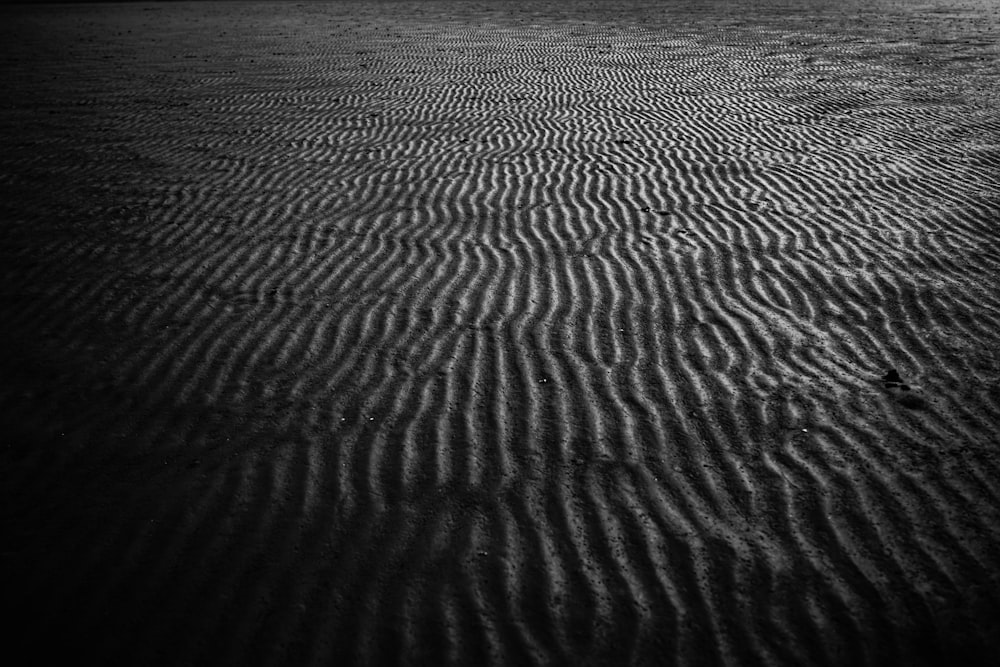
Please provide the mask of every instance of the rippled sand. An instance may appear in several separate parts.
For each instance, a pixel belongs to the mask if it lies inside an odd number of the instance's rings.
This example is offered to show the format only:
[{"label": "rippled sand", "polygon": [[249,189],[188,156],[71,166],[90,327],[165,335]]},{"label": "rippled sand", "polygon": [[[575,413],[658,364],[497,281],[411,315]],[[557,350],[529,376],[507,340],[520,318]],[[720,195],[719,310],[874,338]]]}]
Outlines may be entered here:
[{"label": "rippled sand", "polygon": [[0,464],[3,594],[34,657],[65,650],[109,664],[335,664],[966,665],[1000,650],[1000,14],[990,3],[668,3],[630,7],[608,4],[522,3],[141,4],[0,9]]}]

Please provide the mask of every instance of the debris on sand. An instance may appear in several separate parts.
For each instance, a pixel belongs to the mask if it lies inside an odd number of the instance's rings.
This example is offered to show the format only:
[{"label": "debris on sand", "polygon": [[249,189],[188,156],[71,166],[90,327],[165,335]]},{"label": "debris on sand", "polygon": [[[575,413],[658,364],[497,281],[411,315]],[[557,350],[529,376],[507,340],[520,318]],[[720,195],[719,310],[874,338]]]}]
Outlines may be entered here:
[{"label": "debris on sand", "polygon": [[895,368],[890,368],[882,378],[885,388],[891,390],[899,390],[907,394],[896,394],[896,399],[900,405],[911,410],[927,410],[930,406],[927,400],[921,394],[921,390],[917,386],[912,392],[910,385],[903,382],[903,379]]}]

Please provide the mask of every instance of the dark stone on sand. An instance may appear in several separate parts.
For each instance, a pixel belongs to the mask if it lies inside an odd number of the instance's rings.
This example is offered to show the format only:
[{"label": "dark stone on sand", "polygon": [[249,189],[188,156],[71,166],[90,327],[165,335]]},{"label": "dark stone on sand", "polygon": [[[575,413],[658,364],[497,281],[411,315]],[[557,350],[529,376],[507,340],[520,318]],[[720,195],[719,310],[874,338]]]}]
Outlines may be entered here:
[{"label": "dark stone on sand", "polygon": [[898,372],[895,368],[891,368],[883,377],[883,381],[887,383],[898,384],[902,383],[901,377]]}]

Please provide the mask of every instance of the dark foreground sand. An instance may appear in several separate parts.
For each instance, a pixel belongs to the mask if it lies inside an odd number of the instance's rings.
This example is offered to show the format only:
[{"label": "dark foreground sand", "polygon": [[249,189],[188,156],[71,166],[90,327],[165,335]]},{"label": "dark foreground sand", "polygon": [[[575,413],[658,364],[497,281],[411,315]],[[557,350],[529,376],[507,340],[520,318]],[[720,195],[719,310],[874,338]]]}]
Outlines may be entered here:
[{"label": "dark foreground sand", "polygon": [[53,652],[115,664],[517,664],[856,665],[997,664],[1000,636],[1000,83],[998,9],[974,4],[667,3],[622,11],[612,2],[566,10],[561,3],[195,4],[5,8],[0,13],[0,399],[3,603],[18,615],[3,650],[24,641],[39,664]]}]

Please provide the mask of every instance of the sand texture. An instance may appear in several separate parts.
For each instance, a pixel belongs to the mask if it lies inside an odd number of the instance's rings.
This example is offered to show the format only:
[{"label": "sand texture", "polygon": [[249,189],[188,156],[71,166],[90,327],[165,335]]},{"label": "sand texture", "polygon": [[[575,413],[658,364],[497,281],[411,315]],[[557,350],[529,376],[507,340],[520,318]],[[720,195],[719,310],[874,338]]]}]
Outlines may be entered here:
[{"label": "sand texture", "polygon": [[[608,3],[171,3],[0,8],[0,489],[3,604],[19,621],[4,628],[42,664],[213,665],[868,665],[997,664],[1000,636],[1000,12],[992,2]],[[44,663],[55,652],[70,653],[76,662]]]}]

